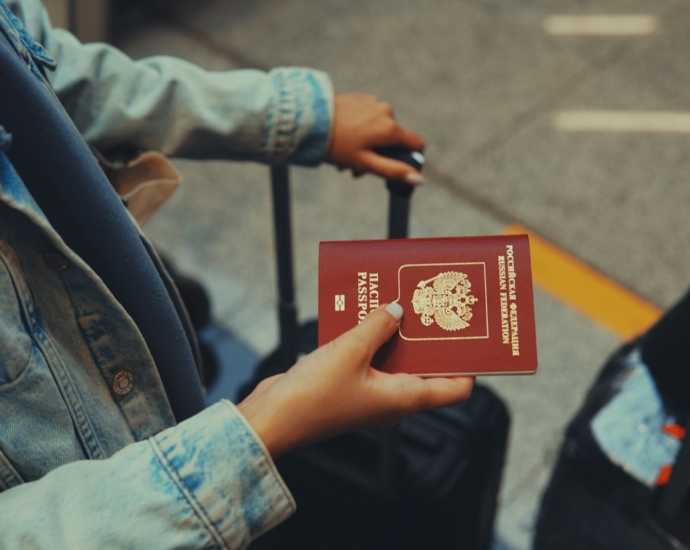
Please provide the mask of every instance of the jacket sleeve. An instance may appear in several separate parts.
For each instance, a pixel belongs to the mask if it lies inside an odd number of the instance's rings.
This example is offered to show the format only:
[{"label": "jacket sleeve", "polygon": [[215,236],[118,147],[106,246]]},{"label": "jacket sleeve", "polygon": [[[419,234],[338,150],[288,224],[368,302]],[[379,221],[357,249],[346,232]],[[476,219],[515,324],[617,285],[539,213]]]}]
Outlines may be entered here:
[{"label": "jacket sleeve", "polygon": [[243,417],[230,402],[222,401],[192,418],[149,439],[126,447],[107,460],[74,462],[57,468],[39,480],[0,493],[0,548],[64,549],[83,548],[166,548],[230,549],[245,548],[252,540],[281,522],[294,511],[295,505],[265,448]]},{"label": "jacket sleeve", "polygon": [[328,74],[305,68],[279,68],[268,72],[246,69],[211,73],[178,58],[160,56],[134,61],[115,48],[103,43],[82,44],[68,31],[53,28],[39,0],[8,0],[8,5],[22,21],[33,38],[43,44],[59,66],[48,77],[58,97],[88,143],[102,150],[124,146],[147,150],[158,150],[168,155],[200,159],[221,159],[252,160],[274,164],[286,161],[303,165],[315,165],[323,160],[328,150],[333,106],[333,92]]}]

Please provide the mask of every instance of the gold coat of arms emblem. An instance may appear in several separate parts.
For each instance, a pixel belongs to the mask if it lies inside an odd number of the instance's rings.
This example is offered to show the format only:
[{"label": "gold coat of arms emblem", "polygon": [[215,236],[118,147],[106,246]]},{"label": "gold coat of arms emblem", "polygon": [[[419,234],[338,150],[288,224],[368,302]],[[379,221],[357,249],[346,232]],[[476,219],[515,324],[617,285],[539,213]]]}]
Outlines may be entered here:
[{"label": "gold coat of arms emblem", "polygon": [[[426,326],[430,326],[435,321],[438,326],[447,331],[455,331],[467,328],[472,317],[471,306],[479,300],[470,294],[471,284],[466,274],[454,271],[443,272],[428,280],[419,282],[413,296],[412,303],[416,314],[421,314],[421,322]],[[433,287],[428,285],[433,282]]]}]

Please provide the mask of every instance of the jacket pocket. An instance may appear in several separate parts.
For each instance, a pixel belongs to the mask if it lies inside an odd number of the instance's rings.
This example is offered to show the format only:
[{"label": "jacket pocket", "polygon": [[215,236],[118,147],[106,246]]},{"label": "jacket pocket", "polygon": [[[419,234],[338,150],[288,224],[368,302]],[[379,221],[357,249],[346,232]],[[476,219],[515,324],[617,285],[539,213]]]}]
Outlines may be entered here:
[{"label": "jacket pocket", "polygon": [[16,484],[19,479],[28,482],[38,479],[61,464],[89,458],[78,436],[70,405],[63,394],[67,382],[60,384],[54,374],[42,341],[49,338],[42,332],[40,314],[34,296],[25,278],[25,270],[12,247],[12,241],[0,239],[0,485]]},{"label": "jacket pocket", "polygon": [[33,349],[33,343],[27,328],[26,312],[22,306],[22,293],[30,300],[30,295],[22,279],[16,275],[16,268],[4,242],[0,242],[0,383],[0,387],[13,382],[19,378],[29,363]]}]

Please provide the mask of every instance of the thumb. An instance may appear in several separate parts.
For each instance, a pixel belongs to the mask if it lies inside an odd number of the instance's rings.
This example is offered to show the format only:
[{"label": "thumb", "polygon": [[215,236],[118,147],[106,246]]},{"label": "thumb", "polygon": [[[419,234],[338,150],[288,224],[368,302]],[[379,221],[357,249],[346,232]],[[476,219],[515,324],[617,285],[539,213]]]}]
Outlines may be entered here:
[{"label": "thumb", "polygon": [[357,338],[367,346],[368,355],[370,359],[381,346],[390,339],[393,334],[397,331],[400,321],[403,315],[403,308],[396,302],[380,307],[371,312],[367,316],[352,332]]}]

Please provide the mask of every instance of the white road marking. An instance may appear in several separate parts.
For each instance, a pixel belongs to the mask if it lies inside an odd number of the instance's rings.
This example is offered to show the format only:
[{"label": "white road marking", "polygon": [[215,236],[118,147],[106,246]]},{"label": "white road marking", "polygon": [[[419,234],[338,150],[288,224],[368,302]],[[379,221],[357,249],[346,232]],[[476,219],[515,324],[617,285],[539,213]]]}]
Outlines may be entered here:
[{"label": "white road marking", "polygon": [[561,36],[636,36],[653,34],[659,29],[660,25],[658,18],[651,15],[597,15],[587,16],[554,15],[543,18],[543,31],[550,35]]},{"label": "white road marking", "polygon": [[690,133],[690,113],[686,112],[622,111],[594,110],[573,110],[571,111],[558,111],[552,114],[552,125],[559,130],[573,132],[617,132],[640,133],[672,133],[681,134]]}]

